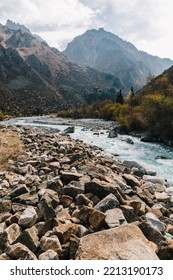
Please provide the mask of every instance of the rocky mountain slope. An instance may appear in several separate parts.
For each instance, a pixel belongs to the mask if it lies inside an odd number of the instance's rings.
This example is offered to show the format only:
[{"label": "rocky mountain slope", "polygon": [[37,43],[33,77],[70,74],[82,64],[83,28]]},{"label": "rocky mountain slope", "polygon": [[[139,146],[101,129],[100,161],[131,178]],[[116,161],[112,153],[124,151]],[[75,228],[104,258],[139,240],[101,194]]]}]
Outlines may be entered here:
[{"label": "rocky mountain slope", "polygon": [[172,210],[173,188],[167,186],[165,182],[151,176],[147,176],[145,169],[133,161],[122,164],[103,154],[99,148],[90,146],[78,140],[73,140],[68,136],[63,136],[52,130],[34,128],[10,127],[2,126],[0,133],[11,131],[18,134],[23,142],[25,153],[10,161],[10,171],[0,172],[0,260],[49,260],[57,259],[98,260],[112,260],[119,259],[128,260],[132,259],[143,260],[173,259],[173,217]]},{"label": "rocky mountain slope", "polygon": [[70,61],[64,55],[54,48],[49,47],[47,43],[41,41],[34,37],[28,30],[21,26],[22,29],[13,30],[8,28],[7,26],[0,25],[0,110],[11,115],[20,114],[29,115],[53,112],[75,106],[79,106],[86,102],[86,96],[92,93],[95,87],[98,88],[103,89],[111,87],[115,77],[109,75],[108,79],[106,73],[105,75],[89,68],[83,69]]},{"label": "rocky mountain slope", "polygon": [[72,61],[76,63],[81,67],[90,66],[100,71],[107,72],[112,74],[118,77],[124,86],[129,89],[132,85],[136,89],[138,89],[145,84],[149,73],[156,76],[162,73],[166,69],[173,65],[173,61],[169,59],[162,59],[156,56],[149,55],[146,52],[138,51],[136,47],[132,44],[123,40],[117,36],[109,32],[106,32],[102,27],[98,30],[94,30],[96,29],[89,30],[82,35],[77,37],[70,43],[68,45],[66,49],[63,53]]}]

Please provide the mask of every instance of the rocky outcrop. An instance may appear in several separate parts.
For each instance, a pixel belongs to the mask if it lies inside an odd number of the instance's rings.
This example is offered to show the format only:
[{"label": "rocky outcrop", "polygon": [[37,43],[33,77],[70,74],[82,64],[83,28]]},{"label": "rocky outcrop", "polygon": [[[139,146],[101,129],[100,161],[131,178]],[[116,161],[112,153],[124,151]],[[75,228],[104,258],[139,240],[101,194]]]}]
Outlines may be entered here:
[{"label": "rocky outcrop", "polygon": [[173,247],[171,241],[173,237],[173,187],[167,187],[165,182],[146,181],[142,176],[133,175],[133,166],[140,167],[135,163],[126,162],[126,166],[105,155],[98,147],[93,147],[78,140],[73,140],[68,136],[63,136],[52,130],[38,128],[6,127],[1,130],[12,130],[18,133],[25,147],[25,154],[9,162],[11,171],[0,171],[0,259],[24,259],[28,260],[45,259],[55,260],[60,259],[140,259],[173,259]]}]

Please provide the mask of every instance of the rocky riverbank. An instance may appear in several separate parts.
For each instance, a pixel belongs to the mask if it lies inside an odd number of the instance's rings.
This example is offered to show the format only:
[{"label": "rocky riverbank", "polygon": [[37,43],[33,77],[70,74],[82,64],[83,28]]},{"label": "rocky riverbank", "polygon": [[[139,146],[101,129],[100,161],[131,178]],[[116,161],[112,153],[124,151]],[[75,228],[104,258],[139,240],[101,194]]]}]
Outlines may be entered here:
[{"label": "rocky riverbank", "polygon": [[63,136],[53,130],[37,128],[18,127],[10,126],[6,128],[2,126],[1,130],[12,130],[18,133],[24,145],[25,153],[14,161],[10,160],[10,171],[0,172],[0,260],[17,259],[29,260],[44,259],[106,259],[173,259],[173,187],[166,186],[166,182],[157,180],[155,176],[149,176],[143,168],[134,162],[128,162],[120,163],[107,156],[98,148],[84,143],[78,140],[73,140],[68,136]]}]

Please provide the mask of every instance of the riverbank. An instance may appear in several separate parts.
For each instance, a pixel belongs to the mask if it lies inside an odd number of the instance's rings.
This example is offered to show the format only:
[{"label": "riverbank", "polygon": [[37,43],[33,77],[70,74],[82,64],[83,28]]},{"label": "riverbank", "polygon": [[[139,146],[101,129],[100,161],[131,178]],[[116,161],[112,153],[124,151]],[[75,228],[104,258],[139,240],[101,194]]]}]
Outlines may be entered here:
[{"label": "riverbank", "polygon": [[31,127],[35,126],[42,127],[46,127],[54,131],[62,131],[69,126],[75,126],[74,132],[71,135],[72,138],[81,140],[91,145],[95,145],[103,149],[105,153],[109,155],[115,157],[113,158],[122,162],[127,160],[132,161],[137,161],[140,165],[144,166],[147,170],[156,172],[158,176],[162,178],[167,180],[172,186],[173,184],[172,170],[173,166],[173,148],[163,145],[155,143],[151,143],[141,142],[139,137],[135,136],[123,135],[118,133],[116,138],[111,138],[108,137],[110,131],[116,126],[116,122],[93,119],[69,119],[57,118],[54,116],[43,116],[39,117],[33,117],[12,119],[7,122],[3,122],[6,124],[12,124],[26,126]]},{"label": "riverbank", "polygon": [[52,129],[44,128],[5,126],[2,130],[14,132],[18,134],[24,146],[24,154],[19,156],[14,160],[9,161],[11,171],[0,171],[0,259],[173,259],[173,188],[166,186],[166,182],[151,182],[151,177],[143,177],[145,171],[138,166],[132,167],[134,163],[128,161],[125,165],[104,154],[102,150],[96,147],[60,134]]}]

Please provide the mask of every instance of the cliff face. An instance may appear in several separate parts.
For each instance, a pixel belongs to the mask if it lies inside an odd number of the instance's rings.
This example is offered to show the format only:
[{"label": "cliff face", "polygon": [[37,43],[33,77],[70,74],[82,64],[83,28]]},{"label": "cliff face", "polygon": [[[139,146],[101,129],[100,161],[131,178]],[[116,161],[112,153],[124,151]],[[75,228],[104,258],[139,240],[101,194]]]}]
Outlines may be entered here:
[{"label": "cliff face", "polygon": [[156,76],[162,73],[166,69],[170,67],[173,63],[170,59],[162,59],[158,57],[150,55],[142,51],[138,51],[136,47],[130,43],[123,40],[117,36],[109,32],[107,32],[101,27],[98,31],[93,29],[86,32],[82,35],[77,37],[70,43],[68,45],[64,53],[66,56],[81,67],[90,66],[100,71],[107,72],[112,74],[119,78],[123,85],[129,89],[132,85],[136,89],[137,89],[144,85],[149,74],[150,73]]},{"label": "cliff face", "polygon": [[1,59],[0,68],[0,110],[6,113],[15,114],[21,114],[30,115],[34,114],[55,112],[60,109],[64,109],[75,106],[79,106],[85,103],[88,95],[93,92],[94,88],[98,87],[102,89],[110,88],[113,83],[114,79],[113,75],[109,80],[106,75],[90,69],[83,69],[73,63],[61,53],[57,50],[48,46],[47,42],[42,42],[34,37],[32,33],[22,28],[17,30],[18,25],[15,30],[10,29],[6,26],[0,25],[0,55]]}]

